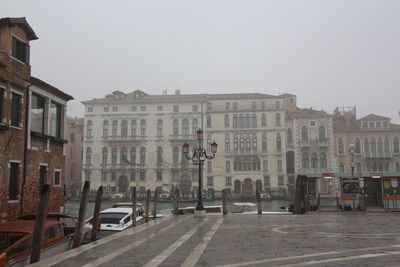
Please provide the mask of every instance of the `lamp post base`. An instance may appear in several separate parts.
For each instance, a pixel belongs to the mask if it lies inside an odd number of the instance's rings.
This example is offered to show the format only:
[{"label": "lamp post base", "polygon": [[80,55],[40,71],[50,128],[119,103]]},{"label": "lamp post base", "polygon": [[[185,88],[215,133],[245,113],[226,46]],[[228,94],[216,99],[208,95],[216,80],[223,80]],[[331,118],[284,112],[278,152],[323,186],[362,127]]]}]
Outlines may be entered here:
[{"label": "lamp post base", "polygon": [[203,210],[194,210],[194,217],[197,218],[201,218],[206,216],[206,211],[205,209]]}]

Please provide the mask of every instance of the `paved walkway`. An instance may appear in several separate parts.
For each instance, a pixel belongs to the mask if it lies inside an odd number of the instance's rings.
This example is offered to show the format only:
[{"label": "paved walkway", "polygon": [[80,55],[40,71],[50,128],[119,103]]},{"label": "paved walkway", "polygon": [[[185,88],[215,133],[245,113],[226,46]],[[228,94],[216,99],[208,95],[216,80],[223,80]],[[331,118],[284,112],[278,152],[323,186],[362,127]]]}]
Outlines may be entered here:
[{"label": "paved walkway", "polygon": [[144,224],[137,227],[102,239],[49,259],[45,259],[34,266],[155,266],[316,266],[400,266],[400,213],[385,212],[330,212],[324,213],[320,212],[303,215],[250,215],[230,214],[224,217],[220,215],[212,215],[199,219],[188,216],[173,216]]}]

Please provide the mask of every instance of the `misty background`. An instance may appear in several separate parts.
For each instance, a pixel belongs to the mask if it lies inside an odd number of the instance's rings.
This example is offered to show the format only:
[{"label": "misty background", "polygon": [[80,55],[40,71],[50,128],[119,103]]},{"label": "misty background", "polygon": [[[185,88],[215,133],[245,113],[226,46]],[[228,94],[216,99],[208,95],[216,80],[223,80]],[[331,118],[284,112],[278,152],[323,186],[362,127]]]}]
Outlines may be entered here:
[{"label": "misty background", "polygon": [[161,94],[165,88],[172,95],[176,89],[180,89],[182,94],[201,93],[227,93],[256,92],[270,94],[290,93],[297,95],[298,106],[306,108],[322,109],[330,113],[338,106],[356,106],[358,118],[371,113],[391,117],[393,122],[399,123],[400,69],[400,1],[392,0],[379,1],[363,0],[306,1],[264,0],[255,1],[213,0],[192,1],[184,0],[135,1],[129,0],[108,1],[92,0],[78,1],[24,0],[10,0],[1,2],[0,17],[25,17],[40,39],[31,42],[31,55],[32,75],[41,79],[72,95],[76,99],[68,104],[68,116],[83,116],[83,106],[80,101],[101,98],[115,90],[129,92],[139,89],[149,94]]}]

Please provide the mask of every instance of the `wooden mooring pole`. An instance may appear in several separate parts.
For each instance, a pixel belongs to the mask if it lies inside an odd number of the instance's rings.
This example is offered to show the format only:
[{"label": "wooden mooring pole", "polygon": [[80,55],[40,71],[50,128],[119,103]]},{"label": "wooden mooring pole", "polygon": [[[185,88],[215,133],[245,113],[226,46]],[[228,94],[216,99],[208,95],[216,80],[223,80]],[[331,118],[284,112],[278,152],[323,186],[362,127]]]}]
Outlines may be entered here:
[{"label": "wooden mooring pole", "polygon": [[80,246],[82,230],[83,230],[83,226],[86,210],[87,203],[90,187],[90,183],[89,181],[85,181],[83,188],[82,194],[79,211],[77,225],[76,223],[76,228],[73,240],[73,248],[79,247]]},{"label": "wooden mooring pole", "polygon": [[153,211],[153,220],[156,220],[157,216],[157,207],[158,195],[158,191],[159,190],[155,189],[154,196]]},{"label": "wooden mooring pole", "polygon": [[38,209],[35,222],[33,235],[32,240],[32,246],[30,262],[31,264],[36,262],[40,260],[41,249],[41,245],[45,228],[46,221],[47,217],[48,203],[50,191],[50,186],[46,184],[41,188],[40,197]]},{"label": "wooden mooring pole", "polygon": [[132,227],[135,227],[136,225],[137,207],[136,209],[137,203],[137,198],[136,191],[136,187],[133,187],[132,190],[131,195],[132,193]]},{"label": "wooden mooring pole", "polygon": [[257,214],[260,215],[262,214],[261,200],[261,196],[259,190],[260,189],[256,189],[256,194],[257,210]]},{"label": "wooden mooring pole", "polygon": [[223,215],[226,215],[227,213],[227,194],[226,189],[223,189],[222,192],[222,207]]},{"label": "wooden mooring pole", "polygon": [[146,199],[146,203],[145,218],[145,222],[148,222],[149,218],[150,201],[151,193],[151,192],[149,188],[147,191]]},{"label": "wooden mooring pole", "polygon": [[94,210],[92,226],[91,237],[91,242],[95,241],[96,239],[97,231],[99,230],[100,224],[99,215],[101,207],[101,200],[103,193],[103,186],[100,186],[97,191]]}]

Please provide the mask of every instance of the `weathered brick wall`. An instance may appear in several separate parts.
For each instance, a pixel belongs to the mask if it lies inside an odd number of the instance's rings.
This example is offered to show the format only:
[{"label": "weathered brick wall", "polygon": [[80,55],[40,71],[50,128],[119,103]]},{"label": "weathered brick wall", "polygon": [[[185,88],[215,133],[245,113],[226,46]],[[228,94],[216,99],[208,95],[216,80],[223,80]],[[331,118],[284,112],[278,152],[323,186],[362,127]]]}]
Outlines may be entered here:
[{"label": "weathered brick wall", "polygon": [[[65,158],[63,154],[63,144],[51,141],[50,144],[50,151],[46,152],[47,143],[47,139],[35,137],[32,137],[32,146],[36,149],[29,149],[27,159],[28,164],[27,167],[27,174],[24,189],[24,197],[23,214],[36,213],[39,200],[39,185],[40,171],[39,173],[40,164],[47,164],[46,180],[46,184],[49,184],[51,188],[48,210],[50,212],[60,212],[60,208],[64,207],[64,185],[65,163]],[[54,172],[55,168],[61,170],[61,186],[54,186]]]}]

